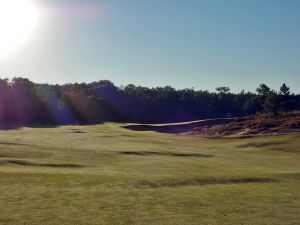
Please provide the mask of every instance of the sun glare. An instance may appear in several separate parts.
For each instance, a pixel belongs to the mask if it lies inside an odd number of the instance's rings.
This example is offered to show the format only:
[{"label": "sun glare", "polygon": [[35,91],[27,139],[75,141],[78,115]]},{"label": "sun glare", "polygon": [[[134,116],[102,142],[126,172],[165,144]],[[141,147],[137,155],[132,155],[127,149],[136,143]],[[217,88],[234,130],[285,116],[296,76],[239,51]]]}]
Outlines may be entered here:
[{"label": "sun glare", "polygon": [[0,0],[0,58],[8,57],[10,55],[23,44],[28,40],[33,33],[38,21],[38,11],[32,0]]}]

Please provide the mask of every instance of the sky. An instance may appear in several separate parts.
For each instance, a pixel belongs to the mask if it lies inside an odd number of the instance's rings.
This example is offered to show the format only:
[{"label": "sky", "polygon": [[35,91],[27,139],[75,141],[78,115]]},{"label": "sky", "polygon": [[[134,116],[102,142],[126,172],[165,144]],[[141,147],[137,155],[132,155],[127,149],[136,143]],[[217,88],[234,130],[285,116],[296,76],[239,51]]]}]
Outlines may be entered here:
[{"label": "sky", "polygon": [[300,93],[300,0],[155,0],[32,0],[39,11],[39,17],[37,25],[30,38],[8,57],[0,59],[0,76],[10,78],[16,76],[26,77],[35,82],[44,83],[61,83],[88,82],[106,79],[112,81],[118,85],[125,85],[131,83],[150,87],[170,85],[176,88],[191,88],[211,91],[220,86],[229,86],[233,92],[238,92],[243,89],[253,92],[260,83],[265,83],[276,90],[285,81],[293,92]]}]

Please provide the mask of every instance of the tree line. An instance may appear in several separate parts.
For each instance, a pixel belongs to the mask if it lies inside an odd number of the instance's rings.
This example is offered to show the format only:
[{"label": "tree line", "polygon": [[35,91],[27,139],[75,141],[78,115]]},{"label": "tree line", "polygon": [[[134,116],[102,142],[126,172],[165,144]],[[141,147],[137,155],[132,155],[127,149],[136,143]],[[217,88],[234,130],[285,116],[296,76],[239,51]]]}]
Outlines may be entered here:
[{"label": "tree line", "polygon": [[284,83],[278,91],[273,90],[265,84],[260,84],[255,93],[242,91],[239,93],[231,93],[229,87],[218,87],[215,92],[190,89],[185,89],[177,90],[170,86],[151,88],[144,87],[131,84],[119,87],[110,81],[106,80],[102,80],[97,82],[56,85],[34,83],[25,78],[18,77],[11,79],[0,79],[0,126],[15,125],[52,125],[75,124],[91,124],[111,121],[114,122],[131,122],[152,123],[175,122],[209,118],[246,116],[264,112],[276,114],[277,113],[300,109],[300,95],[291,93],[289,87]]}]

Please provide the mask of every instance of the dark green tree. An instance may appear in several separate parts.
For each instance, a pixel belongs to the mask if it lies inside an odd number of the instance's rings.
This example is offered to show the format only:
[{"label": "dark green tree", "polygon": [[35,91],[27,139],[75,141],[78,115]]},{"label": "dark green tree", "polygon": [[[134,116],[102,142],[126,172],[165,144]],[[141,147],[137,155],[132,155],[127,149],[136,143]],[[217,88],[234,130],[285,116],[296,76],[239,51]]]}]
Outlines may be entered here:
[{"label": "dark green tree", "polygon": [[265,112],[271,113],[275,115],[278,113],[279,107],[279,103],[280,103],[278,95],[275,91],[269,91],[269,92],[265,99],[263,106],[264,106]]},{"label": "dark green tree", "polygon": [[290,95],[290,89],[284,82],[280,88],[280,93],[279,91],[280,99],[280,107],[281,111],[289,111],[290,109],[291,100]]},{"label": "dark green tree", "polygon": [[271,90],[270,87],[269,87],[265,84],[260,84],[260,85],[256,90],[256,91],[258,94],[259,95],[265,97],[269,94]]}]

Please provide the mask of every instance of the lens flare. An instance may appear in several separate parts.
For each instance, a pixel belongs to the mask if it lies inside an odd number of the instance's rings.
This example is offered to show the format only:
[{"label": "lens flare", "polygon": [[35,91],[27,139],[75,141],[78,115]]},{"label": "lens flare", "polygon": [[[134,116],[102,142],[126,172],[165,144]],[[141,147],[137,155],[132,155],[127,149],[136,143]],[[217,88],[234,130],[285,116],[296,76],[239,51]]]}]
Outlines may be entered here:
[{"label": "lens flare", "polygon": [[39,14],[37,8],[31,0],[0,0],[0,58],[8,57],[10,55],[30,38],[37,24]]}]

